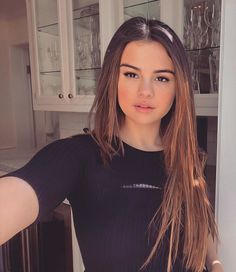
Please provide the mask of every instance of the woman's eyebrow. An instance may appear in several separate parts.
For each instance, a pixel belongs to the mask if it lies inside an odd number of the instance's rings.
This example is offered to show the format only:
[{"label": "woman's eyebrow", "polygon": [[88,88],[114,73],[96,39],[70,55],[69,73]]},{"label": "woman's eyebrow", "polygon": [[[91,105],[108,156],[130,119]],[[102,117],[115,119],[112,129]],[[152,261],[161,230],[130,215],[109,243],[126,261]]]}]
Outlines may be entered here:
[{"label": "woman's eyebrow", "polygon": [[[168,69],[162,69],[158,70],[155,70],[154,73],[170,73],[174,75],[175,75],[175,71]],[[138,71],[141,71],[141,69],[137,67],[126,63],[123,63],[119,66],[122,67],[128,67]]]}]

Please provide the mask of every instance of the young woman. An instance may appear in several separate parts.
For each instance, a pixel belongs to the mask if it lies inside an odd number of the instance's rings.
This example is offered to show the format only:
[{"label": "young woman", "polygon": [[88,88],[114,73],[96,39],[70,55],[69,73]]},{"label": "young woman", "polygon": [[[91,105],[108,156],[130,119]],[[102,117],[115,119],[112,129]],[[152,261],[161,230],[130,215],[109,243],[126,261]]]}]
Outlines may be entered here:
[{"label": "young woman", "polygon": [[2,178],[0,184],[0,243],[4,242],[16,233],[30,224],[38,221],[67,197],[72,206],[76,232],[86,272],[115,271],[130,272],[134,271],[169,272],[191,271],[196,272],[203,271],[205,264],[209,271],[224,271],[217,257],[216,247],[218,239],[217,230],[212,211],[207,195],[203,172],[204,164],[204,157],[199,150],[196,137],[196,122],[190,72],[184,49],[176,34],[166,25],[156,20],[147,20],[138,16],[125,22],[117,31],[111,41],[106,52],[94,103],[91,112],[96,112],[93,120],[94,126],[89,133],[56,141],[43,149],[24,167]]}]

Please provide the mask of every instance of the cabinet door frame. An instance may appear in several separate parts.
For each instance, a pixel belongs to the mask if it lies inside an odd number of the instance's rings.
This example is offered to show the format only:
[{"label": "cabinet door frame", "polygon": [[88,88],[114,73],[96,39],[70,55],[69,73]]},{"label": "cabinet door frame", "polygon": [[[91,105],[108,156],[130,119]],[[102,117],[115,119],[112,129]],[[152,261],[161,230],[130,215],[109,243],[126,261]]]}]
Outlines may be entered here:
[{"label": "cabinet door frame", "polygon": [[[35,10],[36,5],[35,0],[26,0],[27,14],[28,25],[29,43],[30,55],[31,65],[31,70],[33,105],[35,110],[46,110],[47,106],[52,104],[56,104],[60,105],[65,103],[65,99],[59,99],[58,95],[42,95],[41,92],[40,81],[39,60],[39,56],[37,35],[36,12],[36,8]],[[62,79],[61,94],[65,97],[65,91],[68,85],[68,83],[64,75],[64,71],[68,65],[66,61],[66,57],[61,53],[61,71]],[[62,0],[57,0],[58,14],[58,21],[59,35],[65,35],[65,27],[62,23],[64,17],[64,13],[61,13],[63,2]],[[66,43],[60,37],[60,51],[64,52],[66,47]],[[45,104],[46,108],[43,107]]]},{"label": "cabinet door frame", "polygon": [[[107,47],[114,33],[119,26],[123,16],[122,11],[122,7],[120,4],[121,1],[113,0],[98,0],[99,8],[99,27],[100,35],[101,65],[102,67],[103,60],[105,53]],[[71,74],[70,93],[72,93],[73,97],[70,102],[70,111],[85,112],[89,112],[92,104],[94,100],[95,95],[76,95],[75,75],[75,71],[74,69],[75,65],[74,60],[74,48],[73,44],[70,44],[70,56],[69,56],[72,69]],[[72,20],[69,20],[69,36],[68,40],[73,42],[73,25]],[[69,14],[68,18],[73,18],[72,9],[72,0],[68,0],[70,6],[69,11],[68,9]]]}]

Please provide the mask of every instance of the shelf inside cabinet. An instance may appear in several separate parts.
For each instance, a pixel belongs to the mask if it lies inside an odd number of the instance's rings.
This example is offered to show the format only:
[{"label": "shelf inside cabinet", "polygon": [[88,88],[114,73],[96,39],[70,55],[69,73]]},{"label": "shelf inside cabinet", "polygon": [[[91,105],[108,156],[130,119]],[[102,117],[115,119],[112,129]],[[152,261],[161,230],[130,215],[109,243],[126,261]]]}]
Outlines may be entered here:
[{"label": "shelf inside cabinet", "polygon": [[158,0],[148,1],[148,2],[141,0],[143,1],[137,0],[124,0],[124,12],[125,20],[137,16],[141,16],[145,18],[154,18],[159,19],[160,17],[160,1]]},{"label": "shelf inside cabinet", "polygon": [[58,70],[53,70],[55,71],[40,71],[40,74],[44,75],[45,74],[57,74],[58,72],[58,74],[62,72]]},{"label": "shelf inside cabinet", "polygon": [[53,23],[45,25],[39,26],[37,27],[38,31],[43,32],[49,33],[51,34],[58,35],[58,22],[54,22],[56,23]]},{"label": "shelf inside cabinet", "polygon": [[94,68],[83,68],[85,69],[81,68],[79,69],[75,69],[75,71],[90,71],[99,70],[102,68],[100,67],[96,67]]},{"label": "shelf inside cabinet", "polygon": [[209,48],[186,50],[192,77],[193,87],[197,92],[201,94],[214,93],[218,91],[219,77],[219,59],[220,47],[207,47]]},{"label": "shelf inside cabinet", "polygon": [[124,0],[124,8],[126,8],[138,6],[148,4],[150,4],[154,2],[161,2],[158,0],[151,0],[147,2],[148,1],[138,0]]},{"label": "shelf inside cabinet", "polygon": [[221,49],[220,48],[220,46],[211,46],[213,47],[208,47],[196,48],[190,49],[186,49],[185,48],[186,52],[201,51],[204,50],[202,51],[207,50]]},{"label": "shelf inside cabinet", "polygon": [[92,16],[100,15],[99,14],[99,4],[97,4],[99,3],[83,7],[78,8],[74,8],[73,11],[73,20],[75,20],[85,18]]},{"label": "shelf inside cabinet", "polygon": [[195,107],[196,111],[196,115],[201,116],[218,116],[218,94],[216,93],[212,93],[210,94],[194,94]]},{"label": "shelf inside cabinet", "polygon": [[74,53],[75,63],[75,70],[100,68],[101,64],[100,47],[99,14],[89,16],[85,17],[81,17],[73,20],[74,32],[74,47],[75,55]]}]

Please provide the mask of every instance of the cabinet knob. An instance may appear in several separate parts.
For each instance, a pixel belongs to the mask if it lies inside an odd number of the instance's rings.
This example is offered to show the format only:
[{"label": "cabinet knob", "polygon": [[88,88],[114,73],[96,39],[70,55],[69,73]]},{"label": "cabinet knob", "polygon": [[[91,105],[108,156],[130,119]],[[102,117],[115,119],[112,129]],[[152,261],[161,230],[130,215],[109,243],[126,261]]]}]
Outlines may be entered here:
[{"label": "cabinet knob", "polygon": [[57,96],[61,99],[64,97],[62,93],[61,93]]},{"label": "cabinet knob", "polygon": [[69,99],[72,99],[73,98],[73,94],[69,93],[68,96]]}]

